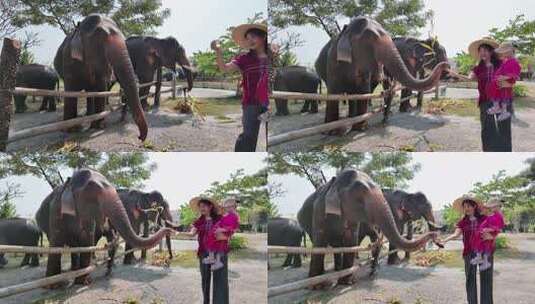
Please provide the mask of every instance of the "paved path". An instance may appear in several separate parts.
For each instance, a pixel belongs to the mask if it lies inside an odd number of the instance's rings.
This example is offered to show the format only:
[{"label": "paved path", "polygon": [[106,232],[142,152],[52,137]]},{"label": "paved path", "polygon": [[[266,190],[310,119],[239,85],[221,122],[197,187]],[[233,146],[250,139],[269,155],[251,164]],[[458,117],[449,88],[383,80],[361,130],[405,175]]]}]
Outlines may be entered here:
[{"label": "paved path", "polygon": [[[411,265],[389,266],[383,262],[376,278],[372,279],[368,277],[368,268],[359,273],[359,280],[353,287],[341,286],[329,291],[313,291],[303,290],[269,299],[270,304],[302,303],[307,299],[312,303],[346,304],[361,303],[395,303],[390,301],[394,299],[404,304],[422,303],[445,304],[460,304],[465,303],[464,272],[461,268],[433,267],[420,267]],[[523,234],[510,236],[518,250],[519,258],[497,259],[495,264],[494,287],[494,295],[495,303],[533,304],[533,288],[535,281],[535,234]],[[283,270],[279,268],[269,272],[269,285],[273,286],[305,278],[307,274],[306,266],[299,269]],[[447,243],[446,250],[460,249],[460,242]]]},{"label": "paved path", "polygon": [[[202,303],[200,274],[197,268],[186,268],[180,267],[164,268],[145,265],[126,266],[119,263],[113,270],[112,278],[106,278],[102,269],[93,274],[94,281],[92,285],[85,287],[72,286],[64,290],[51,291],[40,289],[0,300],[1,304],[11,304],[30,303],[37,300],[47,304],[64,303],[80,304],[109,303],[122,303],[128,299],[136,299],[140,303],[162,303],[183,304]],[[246,304],[267,304],[267,281],[266,248],[267,238],[266,234],[245,234],[249,241],[250,257],[229,262],[229,279],[231,303]],[[42,277],[45,270],[43,266],[36,269],[18,269],[0,270],[0,287],[31,280]],[[188,242],[188,247],[192,244]]]},{"label": "paved path", "polygon": [[207,98],[214,99],[229,98],[236,97],[236,91],[226,90],[217,89],[203,88],[193,88],[191,92],[190,93],[191,96],[198,98]]}]

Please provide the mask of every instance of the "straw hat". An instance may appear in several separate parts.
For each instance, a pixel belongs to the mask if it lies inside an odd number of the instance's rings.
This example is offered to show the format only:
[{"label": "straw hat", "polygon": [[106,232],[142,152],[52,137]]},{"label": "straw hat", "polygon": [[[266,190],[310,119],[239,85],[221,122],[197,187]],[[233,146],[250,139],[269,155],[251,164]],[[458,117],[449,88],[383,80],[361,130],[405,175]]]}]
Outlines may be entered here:
[{"label": "straw hat", "polygon": [[512,42],[504,42],[500,44],[498,48],[495,49],[495,52],[498,54],[514,53],[516,48]]},{"label": "straw hat", "polygon": [[209,197],[199,196],[200,197],[195,197],[191,199],[189,203],[190,207],[194,212],[199,213],[199,205],[201,201],[208,201],[212,203],[215,209],[216,208],[219,214],[221,208],[219,204],[216,200]]},{"label": "straw hat", "polygon": [[246,36],[247,32],[252,29],[257,29],[263,31],[267,34],[267,26],[263,24],[243,24],[234,28],[232,32],[232,39],[242,48],[247,49],[249,48],[249,44],[245,36]]},{"label": "straw hat", "polygon": [[463,202],[467,200],[470,200],[475,202],[480,209],[483,205],[483,202],[475,197],[470,195],[463,195],[455,200],[452,205],[452,208],[458,212],[460,213],[464,213]]},{"label": "straw hat", "polygon": [[484,38],[474,41],[470,44],[468,49],[471,56],[476,59],[479,59],[479,47],[484,44],[485,44],[489,45],[495,49],[498,48],[499,44],[493,39],[489,37],[482,37]]}]

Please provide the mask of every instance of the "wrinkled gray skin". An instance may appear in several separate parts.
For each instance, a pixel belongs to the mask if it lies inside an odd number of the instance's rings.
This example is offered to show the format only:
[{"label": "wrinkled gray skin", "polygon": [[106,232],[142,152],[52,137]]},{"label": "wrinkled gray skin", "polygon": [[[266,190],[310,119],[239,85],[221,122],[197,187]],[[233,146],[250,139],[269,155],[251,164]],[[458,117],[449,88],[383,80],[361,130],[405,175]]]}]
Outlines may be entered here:
[{"label": "wrinkled gray skin", "polygon": [[[432,38],[421,40],[409,37],[398,37],[392,39],[411,75],[416,78],[424,79],[427,70],[433,70],[439,63],[448,61],[446,50],[436,39]],[[391,88],[393,77],[385,68],[385,78],[383,81],[383,87]],[[390,95],[385,101],[384,121],[388,120],[392,99]],[[410,100],[407,100],[400,103],[399,112],[406,112],[411,109]],[[419,90],[417,98],[417,108],[421,109],[423,102],[423,92]],[[407,97],[412,95],[412,89],[405,88],[401,92],[401,98]],[[448,79],[448,72],[443,72],[440,79]],[[372,83],[372,90],[378,85]]]},{"label": "wrinkled gray skin", "polygon": [[[52,90],[59,89],[59,77],[55,70],[46,66],[38,64],[29,64],[27,65],[23,65],[18,68],[16,75],[16,86],[21,87],[46,90]],[[42,104],[39,111],[47,111],[51,112],[56,111],[56,98],[52,96],[44,96],[42,100]],[[14,95],[15,105],[15,113],[23,113],[27,110],[27,106],[25,102],[27,96],[23,95]]]},{"label": "wrinkled gray skin", "polygon": [[[423,80],[415,79],[408,70],[391,38],[378,22],[368,17],[356,17],[346,26],[340,34],[332,38],[322,49],[315,64],[316,71],[322,80],[326,83],[329,94],[364,94],[372,92],[372,83],[378,83],[382,80],[383,66],[397,80],[404,86],[417,90],[426,90],[432,88],[438,82],[445,64],[438,65],[429,77]],[[349,117],[359,116],[367,112],[369,101],[349,101]],[[335,121],[339,119],[339,102],[327,102],[325,122]],[[353,125],[354,130],[360,130],[364,127],[365,123]],[[344,130],[339,130],[330,133],[339,133]]]},{"label": "wrinkled gray skin", "polygon": [[[102,15],[91,14],[78,24],[74,32],[67,36],[57,51],[54,61],[55,69],[64,81],[65,91],[79,91],[96,92],[107,91],[110,85],[113,74],[120,84],[125,94],[135,122],[138,127],[140,134],[139,138],[145,141],[148,130],[148,126],[139,99],[136,76],[131,62],[125,42],[125,38],[115,22],[111,19]],[[99,113],[104,111],[106,98],[102,97],[96,97],[87,99],[87,115]],[[64,115],[64,121],[77,117],[77,98],[65,98]],[[102,128],[103,120],[92,122],[91,128]]]},{"label": "wrinkled gray skin", "polygon": [[[133,66],[140,83],[146,83],[154,81],[154,75],[157,73],[156,93],[160,92],[162,79],[162,67],[166,67],[175,73],[177,63],[182,69],[188,84],[188,90],[191,91],[193,84],[193,75],[191,70],[190,63],[187,57],[184,47],[173,37],[162,39],[146,36],[136,36],[127,38],[126,43]],[[141,98],[150,92],[150,86],[144,88],[140,88],[139,93],[142,105],[145,110],[148,108],[147,98]],[[159,98],[159,94],[155,94],[154,107],[159,107],[160,103]]]},{"label": "wrinkled gray skin", "polygon": [[[396,224],[391,210],[379,186],[372,181],[369,176],[362,172],[353,169],[340,172],[336,177],[331,179],[327,184],[321,186],[306,199],[297,216],[299,223],[311,237],[314,247],[351,247],[356,245],[355,230],[361,221],[381,230],[390,243],[404,250],[413,251],[423,246],[428,241],[437,237],[436,233],[432,232],[427,233],[417,240],[408,240],[401,236]],[[335,264],[335,271],[352,267],[355,257],[354,253],[334,254]],[[324,255],[313,255],[310,266],[309,277],[317,276],[324,273]],[[352,284],[356,281],[352,274],[338,280],[339,284]]]},{"label": "wrinkled gray skin", "polygon": [[[35,246],[33,247],[39,246],[39,241],[41,238],[41,247],[42,245],[42,235],[41,230],[27,219],[19,218],[13,218],[9,219],[0,219],[0,245]],[[32,254],[26,253],[22,261],[20,266],[30,265],[31,267],[39,266],[39,258],[38,254]],[[7,259],[4,257],[4,253],[0,253],[0,268],[4,266],[8,263]]]},{"label": "wrinkled gray skin", "polygon": [[[268,245],[279,246],[284,246],[301,247],[301,240],[303,240],[304,247],[306,247],[306,238],[305,231],[301,228],[296,220],[279,217],[268,219]],[[301,267],[301,254],[288,254],[282,266],[283,267],[291,266],[294,267]]]},{"label": "wrinkled gray skin", "polygon": [[[321,92],[321,80],[317,74],[309,70],[305,67],[299,66],[288,66],[279,68],[276,71],[274,82],[274,90],[278,91],[282,91],[306,93],[317,93],[319,87]],[[281,116],[289,115],[288,100],[280,99],[276,99],[276,115]],[[318,113],[318,101],[310,100],[306,100],[300,113],[310,112],[309,113]]]},{"label": "wrinkled gray skin", "polygon": [[[56,188],[45,198],[36,214],[36,220],[39,226],[47,235],[51,247],[87,247],[95,245],[95,235],[97,228],[103,231],[111,223],[125,242],[140,248],[150,248],[159,243],[162,238],[173,231],[167,228],[161,229],[149,238],[141,238],[134,231],[122,202],[115,189],[105,177],[96,171],[88,169],[82,169],[77,171],[62,185]],[[71,270],[77,270],[91,265],[92,253],[81,253],[79,254],[71,254]],[[61,273],[61,254],[49,254],[46,275],[51,276]],[[89,284],[91,280],[88,274],[75,278],[75,284]],[[53,284],[53,288],[60,287],[62,284]]]}]

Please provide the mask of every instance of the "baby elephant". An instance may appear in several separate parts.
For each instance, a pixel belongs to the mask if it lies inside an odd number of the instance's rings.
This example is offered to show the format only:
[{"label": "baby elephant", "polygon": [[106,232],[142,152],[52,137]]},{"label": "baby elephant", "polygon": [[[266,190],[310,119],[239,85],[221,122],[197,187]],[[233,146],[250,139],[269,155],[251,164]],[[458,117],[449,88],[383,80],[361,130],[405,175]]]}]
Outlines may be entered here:
[{"label": "baby elephant", "polygon": [[[38,64],[30,64],[26,65],[22,65],[18,70],[16,76],[16,86],[19,87],[31,88],[35,89],[52,90],[59,89],[59,77],[55,70],[46,66]],[[44,96],[42,102],[40,109],[40,111],[47,111],[52,112],[56,111],[56,98],[51,96]],[[26,99],[26,95],[15,95],[15,108],[16,113],[23,113],[27,110]]]},{"label": "baby elephant", "polygon": [[[41,239],[41,247],[42,245],[42,234],[40,229],[36,225],[32,224],[29,220],[21,218],[12,218],[10,219],[0,219],[0,245],[36,246],[39,244],[39,239]],[[33,267],[39,265],[39,258],[38,254],[25,254],[21,266],[29,265]],[[0,267],[5,266],[8,262],[3,253],[0,253]]]}]

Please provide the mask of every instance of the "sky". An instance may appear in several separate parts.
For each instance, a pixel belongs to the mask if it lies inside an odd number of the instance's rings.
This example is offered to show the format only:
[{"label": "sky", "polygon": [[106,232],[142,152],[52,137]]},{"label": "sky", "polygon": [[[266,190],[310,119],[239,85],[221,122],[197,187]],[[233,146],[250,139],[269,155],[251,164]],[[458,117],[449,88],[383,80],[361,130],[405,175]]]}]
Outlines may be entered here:
[{"label": "sky", "polygon": [[[517,174],[526,168],[525,160],[535,156],[535,153],[484,153],[480,152],[466,153],[457,152],[445,153],[430,153],[421,152],[413,154],[413,162],[421,164],[421,169],[409,183],[408,193],[420,191],[424,193],[432,204],[434,210],[439,210],[460,196],[469,192],[475,182],[487,182],[491,180],[492,176],[501,170],[505,170],[507,174],[513,175]],[[269,175],[269,181],[273,184],[280,184],[285,193],[273,200],[281,215],[294,217],[304,201],[314,190],[311,184],[304,178],[293,175]],[[334,171],[326,172],[327,179],[334,175]]]},{"label": "sky", "polygon": [[[257,12],[263,12],[264,16],[267,16],[267,0],[202,0],[188,1],[162,0],[162,7],[171,8],[171,16],[165,22],[163,26],[157,29],[158,37],[174,36],[186,49],[189,57],[195,52],[201,50],[208,50],[210,47],[210,42],[225,33],[228,27],[244,23]],[[37,62],[43,64],[52,64],[57,49],[65,37],[63,32],[56,28],[49,26],[32,26],[27,29],[37,32],[42,41],[41,45],[33,49]]]},{"label": "sky", "polygon": [[[535,0],[510,0],[506,1],[500,0],[424,0],[426,8],[431,9],[435,12],[435,25],[433,35],[437,35],[441,44],[445,46],[449,57],[453,57],[459,52],[467,49],[470,42],[489,34],[488,30],[494,27],[501,28],[508,24],[508,20],[520,14],[525,14],[528,19],[535,19]],[[287,30],[298,32],[306,43],[301,47],[295,50],[300,64],[307,66],[313,66],[316,58],[324,44],[330,39],[323,30],[310,26],[291,27]],[[426,38],[430,30],[429,25],[421,31],[422,38]],[[346,18],[342,20],[341,25],[346,23],[350,20]]]},{"label": "sky", "polygon": [[[150,179],[146,181],[144,191],[159,190],[168,201],[172,210],[176,210],[179,206],[208,189],[211,183],[216,181],[223,182],[229,178],[231,174],[242,168],[245,174],[254,174],[265,166],[264,159],[268,156],[264,153],[208,153],[189,153],[185,152],[175,153],[149,153],[150,162],[156,163],[157,168],[152,174]],[[30,176],[23,176],[0,179],[0,187],[4,187],[7,181],[20,184],[24,195],[14,200],[19,216],[30,218],[34,216],[42,201],[51,191],[50,186],[43,180]]]}]

